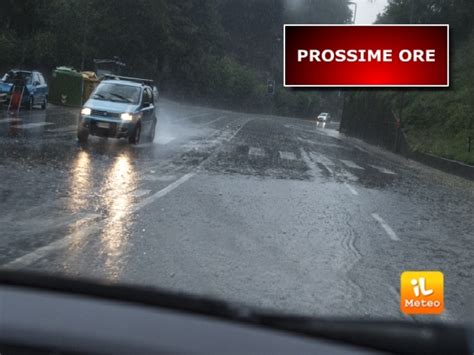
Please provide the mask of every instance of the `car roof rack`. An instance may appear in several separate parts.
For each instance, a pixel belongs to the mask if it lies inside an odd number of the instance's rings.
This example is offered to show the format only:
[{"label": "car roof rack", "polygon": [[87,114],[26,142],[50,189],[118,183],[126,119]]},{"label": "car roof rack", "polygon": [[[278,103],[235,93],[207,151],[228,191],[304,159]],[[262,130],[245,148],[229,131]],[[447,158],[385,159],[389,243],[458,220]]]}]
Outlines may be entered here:
[{"label": "car roof rack", "polygon": [[118,80],[123,80],[135,82],[152,86],[153,84],[153,80],[149,79],[138,78],[122,76],[118,75],[110,74],[105,74],[104,77],[104,79]]}]

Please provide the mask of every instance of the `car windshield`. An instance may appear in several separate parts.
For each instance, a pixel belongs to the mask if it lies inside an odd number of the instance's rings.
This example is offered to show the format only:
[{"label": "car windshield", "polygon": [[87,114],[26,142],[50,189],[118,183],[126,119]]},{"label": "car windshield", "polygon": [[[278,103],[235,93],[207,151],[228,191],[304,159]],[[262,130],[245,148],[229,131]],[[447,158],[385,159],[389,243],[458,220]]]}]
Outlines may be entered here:
[{"label": "car windshield", "polygon": [[11,72],[7,73],[3,76],[2,81],[6,83],[13,83],[17,81],[23,81],[28,84],[31,83],[32,74],[29,72]]},{"label": "car windshield", "polygon": [[474,321],[474,0],[142,0],[99,1],[17,0],[0,5],[0,66],[6,82],[13,82],[13,73],[29,80],[41,74],[41,85],[23,87],[0,86],[0,269],[36,271],[78,279],[148,287],[225,301],[234,306],[242,304],[273,313],[369,320],[386,319],[416,324],[427,322],[461,323]]},{"label": "car windshield", "polygon": [[133,104],[138,104],[140,99],[141,89],[140,87],[121,84],[107,83],[101,83],[97,88],[92,94],[92,98],[99,100],[116,101],[121,102],[125,102]]}]

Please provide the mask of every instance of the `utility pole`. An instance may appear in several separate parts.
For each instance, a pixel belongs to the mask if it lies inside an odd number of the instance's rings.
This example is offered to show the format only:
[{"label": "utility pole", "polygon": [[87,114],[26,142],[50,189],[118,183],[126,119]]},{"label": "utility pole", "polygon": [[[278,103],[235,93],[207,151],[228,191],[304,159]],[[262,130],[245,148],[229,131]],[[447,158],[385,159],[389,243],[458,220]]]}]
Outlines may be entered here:
[{"label": "utility pole", "polygon": [[[346,96],[346,92],[344,91],[339,91],[340,95],[341,97],[342,95],[342,104],[340,122],[339,131],[341,131],[341,127],[343,124],[343,119],[345,107]],[[354,7],[352,22],[352,24],[355,24],[356,20],[357,8],[357,4],[358,3],[352,1],[348,2],[348,5],[353,5]]]},{"label": "utility pole", "polygon": [[[400,94],[400,98],[398,118],[396,118],[396,128],[395,141],[394,152],[397,153],[400,151],[400,141],[402,133],[402,118],[403,110],[405,103],[405,95],[406,91],[402,87]],[[410,24],[414,22],[415,0],[409,0],[409,16],[408,23]]]}]

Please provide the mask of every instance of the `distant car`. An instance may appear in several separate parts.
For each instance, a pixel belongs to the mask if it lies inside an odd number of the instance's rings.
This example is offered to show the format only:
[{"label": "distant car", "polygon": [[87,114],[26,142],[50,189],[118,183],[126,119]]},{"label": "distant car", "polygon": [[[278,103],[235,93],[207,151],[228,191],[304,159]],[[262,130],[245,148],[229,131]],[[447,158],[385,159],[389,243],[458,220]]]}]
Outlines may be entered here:
[{"label": "distant car", "polygon": [[114,76],[113,79],[106,79],[102,81],[92,93],[90,97],[84,105],[81,111],[78,127],[77,137],[80,142],[86,142],[89,135],[119,138],[127,138],[130,144],[138,144],[141,138],[142,132],[146,132],[148,140],[154,141],[155,131],[157,121],[155,113],[155,107],[153,91],[151,81],[144,79],[131,78]]},{"label": "distant car", "polygon": [[38,104],[42,109],[46,109],[48,100],[48,86],[42,74],[37,71],[32,71],[13,69],[4,75],[0,82],[0,95],[5,94],[5,98],[4,103],[7,105],[14,86],[20,87],[24,88],[21,106],[31,109]]},{"label": "distant car", "polygon": [[329,113],[327,113],[323,112],[322,114],[321,112],[317,118],[317,122],[321,122],[328,123],[330,121],[331,117]]}]

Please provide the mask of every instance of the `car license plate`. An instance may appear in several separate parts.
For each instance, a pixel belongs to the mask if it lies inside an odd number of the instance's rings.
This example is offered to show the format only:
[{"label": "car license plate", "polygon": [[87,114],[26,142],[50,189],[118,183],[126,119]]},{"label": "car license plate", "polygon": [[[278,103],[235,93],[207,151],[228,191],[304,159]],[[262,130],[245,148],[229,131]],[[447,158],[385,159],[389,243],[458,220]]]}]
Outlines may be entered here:
[{"label": "car license plate", "polygon": [[110,127],[110,123],[101,122],[97,122],[97,127],[107,129],[111,128]]}]

